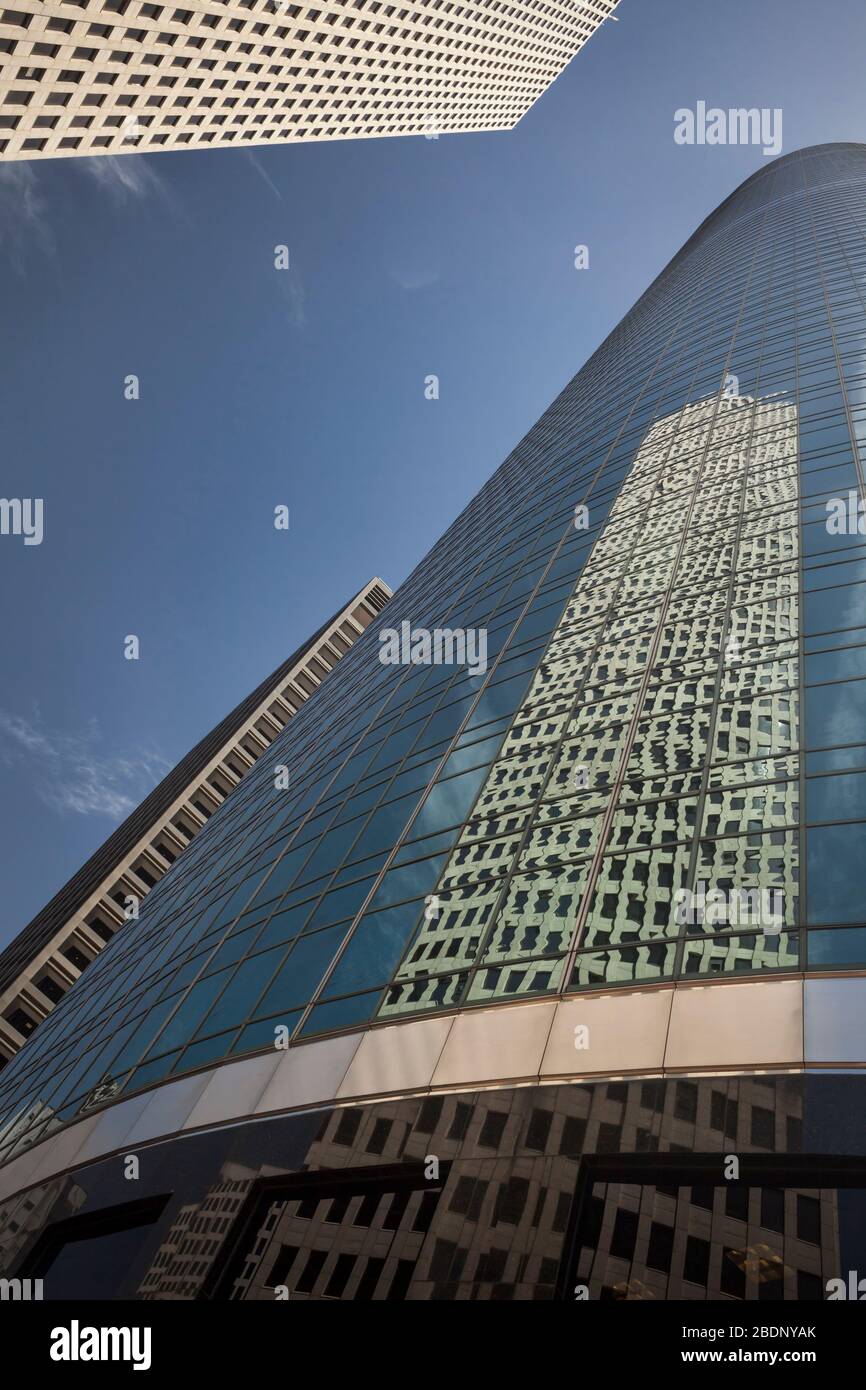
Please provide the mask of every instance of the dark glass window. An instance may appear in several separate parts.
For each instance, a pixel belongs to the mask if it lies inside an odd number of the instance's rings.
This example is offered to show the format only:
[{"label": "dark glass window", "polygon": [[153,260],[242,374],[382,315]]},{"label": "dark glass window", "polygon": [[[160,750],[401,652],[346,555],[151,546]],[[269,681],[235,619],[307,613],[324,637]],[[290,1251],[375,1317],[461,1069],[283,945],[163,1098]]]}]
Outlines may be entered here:
[{"label": "dark glass window", "polygon": [[771,1188],[762,1188],[761,1193],[760,1224],[768,1230],[784,1233],[785,1227],[785,1195],[783,1190]]},{"label": "dark glass window", "polygon": [[866,856],[866,824],[844,824],[843,825],[811,827],[807,834],[808,868],[809,921],[813,924],[856,922],[866,920],[866,915],[859,866]]},{"label": "dark glass window", "polygon": [[505,1112],[491,1111],[486,1112],[478,1142],[483,1147],[496,1150],[500,1148],[508,1116]]},{"label": "dark glass window", "polygon": [[720,1276],[720,1288],[721,1292],[737,1299],[745,1299],[746,1293],[746,1281],[745,1268],[740,1266],[738,1262],[742,1260],[742,1252],[725,1247],[722,1252],[722,1256]]},{"label": "dark glass window", "polygon": [[631,1261],[633,1257],[638,1228],[638,1213],[620,1207],[616,1213],[610,1247],[611,1255]]},{"label": "dark glass window", "polygon": [[672,1226],[652,1221],[651,1226],[646,1262],[649,1268],[660,1270],[666,1273],[670,1273],[674,1231]]},{"label": "dark glass window", "polygon": [[686,1281],[707,1287],[709,1275],[710,1242],[690,1234],[687,1238],[683,1270],[683,1277]]}]

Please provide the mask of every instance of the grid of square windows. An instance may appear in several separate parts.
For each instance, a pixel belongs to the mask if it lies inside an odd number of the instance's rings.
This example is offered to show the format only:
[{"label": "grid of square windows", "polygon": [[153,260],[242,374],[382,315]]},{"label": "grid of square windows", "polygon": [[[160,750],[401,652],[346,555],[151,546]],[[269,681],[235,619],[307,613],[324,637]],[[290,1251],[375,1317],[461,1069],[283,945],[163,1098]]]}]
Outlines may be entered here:
[{"label": "grid of square windows", "polygon": [[19,0],[14,8],[0,9],[0,158],[37,158],[178,148],[225,147],[321,139],[511,128],[615,7],[616,0],[595,0],[591,8],[553,0],[529,0],[518,7],[499,0],[434,0],[403,6],[372,0],[331,0],[324,6],[297,5],[286,0],[189,0],[183,7],[124,0]]}]

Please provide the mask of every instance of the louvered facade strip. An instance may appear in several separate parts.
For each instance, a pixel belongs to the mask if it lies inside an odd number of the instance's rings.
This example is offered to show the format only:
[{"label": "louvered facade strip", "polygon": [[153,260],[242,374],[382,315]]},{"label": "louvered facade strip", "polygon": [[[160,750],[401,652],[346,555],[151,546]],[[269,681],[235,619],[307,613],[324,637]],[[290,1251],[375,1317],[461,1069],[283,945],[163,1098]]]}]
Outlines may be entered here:
[{"label": "louvered facade strip", "polygon": [[392,590],[376,576],[357,595],[220,722],[177,765],[1,954],[0,959],[0,1067],[15,1053],[119,928],[233,789],[389,599]]}]

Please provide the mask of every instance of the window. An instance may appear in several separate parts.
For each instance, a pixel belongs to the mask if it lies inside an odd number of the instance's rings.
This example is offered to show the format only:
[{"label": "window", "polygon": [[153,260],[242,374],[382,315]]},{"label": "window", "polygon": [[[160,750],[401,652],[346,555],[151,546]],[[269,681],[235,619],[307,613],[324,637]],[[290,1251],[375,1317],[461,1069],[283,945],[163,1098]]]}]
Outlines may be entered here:
[{"label": "window", "polygon": [[785,1195],[783,1190],[774,1188],[764,1188],[761,1193],[760,1221],[762,1226],[771,1231],[784,1232],[785,1228]]},{"label": "window", "polygon": [[[368,1299],[378,1289],[389,1249],[400,1257],[385,1296],[396,1301],[407,1296],[415,1268],[448,1178],[450,1164],[442,1163],[438,1179],[427,1179],[423,1165],[415,1162],[383,1166],[346,1168],[260,1178],[245,1199],[205,1281],[205,1297],[245,1297],[261,1281],[270,1288],[286,1284],[290,1297]],[[369,1260],[359,1253],[363,1231],[363,1249],[375,1241],[376,1257]]]},{"label": "window", "polygon": [[478,1142],[480,1146],[496,1150],[500,1147],[507,1120],[507,1114],[495,1111],[488,1111],[485,1116]]},{"label": "window", "polygon": [[706,1287],[709,1279],[710,1242],[690,1234],[687,1238],[683,1270],[683,1280]]}]

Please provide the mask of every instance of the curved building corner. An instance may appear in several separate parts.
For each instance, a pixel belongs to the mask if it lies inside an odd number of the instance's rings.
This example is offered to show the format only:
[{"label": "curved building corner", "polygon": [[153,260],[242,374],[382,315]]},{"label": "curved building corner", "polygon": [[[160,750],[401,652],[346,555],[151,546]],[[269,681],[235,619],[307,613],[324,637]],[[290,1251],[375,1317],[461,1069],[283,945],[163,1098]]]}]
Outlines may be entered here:
[{"label": "curved building corner", "polygon": [[135,928],[118,934],[0,1075],[0,1256],[4,1274],[43,1279],[48,1295],[164,1299],[825,1299],[829,1282],[858,1267],[866,1199],[866,915],[857,872],[866,845],[866,547],[862,517],[866,439],[866,145],[836,144],[805,149],[766,164],[708,217],[420,564],[149,894]]}]

